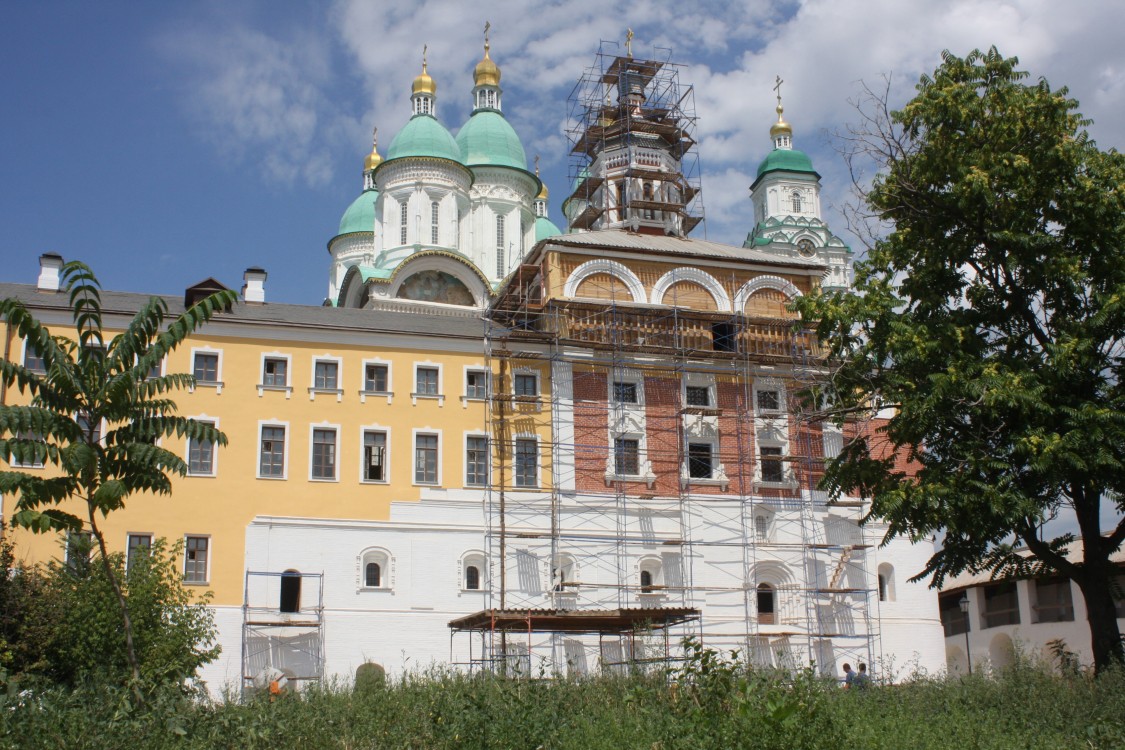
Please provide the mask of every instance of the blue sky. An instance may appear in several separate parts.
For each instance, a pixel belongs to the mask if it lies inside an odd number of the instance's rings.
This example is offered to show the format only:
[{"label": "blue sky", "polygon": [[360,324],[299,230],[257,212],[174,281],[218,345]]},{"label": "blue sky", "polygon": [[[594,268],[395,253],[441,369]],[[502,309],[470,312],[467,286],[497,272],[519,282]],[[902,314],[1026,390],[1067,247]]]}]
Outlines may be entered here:
[{"label": "blue sky", "polygon": [[[828,134],[857,119],[849,104],[861,80],[877,85],[890,74],[892,101],[904,103],[920,73],[934,69],[944,47],[959,54],[992,44],[1056,86],[1066,84],[1095,124],[1091,131],[1102,147],[1125,147],[1125,48],[1118,39],[1125,22],[1125,2],[854,0],[699,2],[690,14],[683,4],[655,0],[542,2],[430,0],[426,2],[247,2],[150,3],[12,2],[0,9],[0,142],[4,146],[0,188],[0,280],[33,283],[39,254],[50,251],[89,262],[107,288],[174,294],[208,275],[238,288],[244,268],[257,264],[269,270],[268,300],[318,304],[327,290],[327,247],[343,210],[358,192],[372,125],[379,125],[382,152],[408,117],[410,82],[419,69],[422,44],[429,44],[430,71],[438,82],[438,116],[454,133],[468,115],[472,67],[480,56],[483,23],[492,21],[493,57],[503,70],[504,106],[529,155],[540,154],[556,222],[567,185],[566,97],[603,40],[620,41],[632,26],[637,55],[665,46],[681,64],[681,83],[694,84],[708,238],[740,244],[750,226],[748,190],[755,167],[770,147],[774,76],[784,77],[786,117],[795,127],[795,146],[809,152],[824,179],[826,205],[839,206],[846,198],[846,172]],[[831,209],[826,218],[843,234],[843,220]]]}]

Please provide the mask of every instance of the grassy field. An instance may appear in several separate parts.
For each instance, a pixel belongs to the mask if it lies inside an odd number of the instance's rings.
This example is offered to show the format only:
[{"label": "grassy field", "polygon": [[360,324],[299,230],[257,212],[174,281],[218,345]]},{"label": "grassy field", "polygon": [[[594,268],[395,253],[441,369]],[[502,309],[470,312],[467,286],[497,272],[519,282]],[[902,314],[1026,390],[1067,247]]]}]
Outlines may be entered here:
[{"label": "grassy field", "polygon": [[11,748],[469,748],[696,750],[700,748],[955,748],[959,750],[995,748],[1125,748],[1125,673],[1118,671],[1095,679],[1079,675],[1065,677],[1037,668],[1019,668],[991,678],[915,679],[903,684],[848,691],[804,673],[795,678],[747,671],[731,664],[705,658],[671,678],[660,676],[600,677],[581,680],[533,680],[440,673],[419,674],[379,687],[357,691],[329,685],[270,700],[264,697],[246,702],[201,703],[171,690],[152,694],[144,708],[136,708],[128,690],[100,685],[8,695],[0,706],[0,746]]}]

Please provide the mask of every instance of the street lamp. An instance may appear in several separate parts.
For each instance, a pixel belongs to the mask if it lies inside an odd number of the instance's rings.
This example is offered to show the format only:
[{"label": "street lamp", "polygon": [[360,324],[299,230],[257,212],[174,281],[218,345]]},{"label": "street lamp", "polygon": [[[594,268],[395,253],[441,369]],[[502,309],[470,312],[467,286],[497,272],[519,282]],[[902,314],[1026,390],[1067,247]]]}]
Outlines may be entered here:
[{"label": "street lamp", "polygon": [[969,609],[970,603],[967,590],[959,601],[959,606],[964,616],[966,648],[966,655],[968,667],[968,674],[972,675],[971,656],[969,642]]}]

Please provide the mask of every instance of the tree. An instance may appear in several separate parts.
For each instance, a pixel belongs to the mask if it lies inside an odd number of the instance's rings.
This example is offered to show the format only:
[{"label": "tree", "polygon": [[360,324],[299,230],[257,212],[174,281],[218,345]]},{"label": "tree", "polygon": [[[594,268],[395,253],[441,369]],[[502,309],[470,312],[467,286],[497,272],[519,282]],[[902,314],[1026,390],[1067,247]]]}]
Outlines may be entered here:
[{"label": "tree", "polygon": [[[891,227],[857,266],[853,292],[816,295],[798,302],[805,319],[814,322],[835,363],[829,394],[837,420],[889,406],[893,415],[877,429],[853,429],[841,455],[827,467],[825,486],[833,492],[870,496],[872,516],[887,520],[890,535],[922,540],[943,532],[942,545],[915,580],[930,576],[934,587],[956,573],[990,571],[994,576],[1060,574],[1076,582],[1086,602],[1096,667],[1100,670],[1124,655],[1114,608],[1114,568],[1109,559],[1125,538],[1125,347],[1125,157],[1097,149],[1065,88],[1052,91],[1045,79],[1029,85],[1015,58],[1004,59],[995,48],[959,58],[947,52],[932,77],[923,75],[912,100],[895,112],[877,95],[875,112],[852,135],[851,145],[875,160],[880,170],[865,197],[874,216]],[[1047,523],[1072,512],[1078,533],[1053,533]]]},{"label": "tree", "polygon": [[[0,301],[0,314],[41,359],[43,371],[33,371],[16,362],[0,359],[0,378],[7,389],[14,386],[31,397],[30,406],[0,404],[0,457],[14,465],[47,464],[53,472],[0,471],[0,494],[17,496],[11,523],[38,532],[79,532],[87,524],[98,548],[100,561],[119,608],[127,661],[134,681],[141,677],[129,607],[118,572],[114,568],[98,519],[124,506],[127,499],[137,493],[171,494],[170,474],[185,475],[187,467],[183,458],[157,444],[159,438],[174,435],[225,446],[226,437],[211,425],[179,416],[168,393],[194,384],[191,374],[154,375],[164,357],[235,298],[232,292],[219,292],[191,307],[162,330],[168,310],[165,300],[154,297],[142,306],[122,332],[106,341],[98,281],[90,269],[77,261],[64,264],[61,279],[68,295],[76,339],[47,330],[17,298]],[[67,501],[77,501],[84,518],[73,512],[77,507]]]}]

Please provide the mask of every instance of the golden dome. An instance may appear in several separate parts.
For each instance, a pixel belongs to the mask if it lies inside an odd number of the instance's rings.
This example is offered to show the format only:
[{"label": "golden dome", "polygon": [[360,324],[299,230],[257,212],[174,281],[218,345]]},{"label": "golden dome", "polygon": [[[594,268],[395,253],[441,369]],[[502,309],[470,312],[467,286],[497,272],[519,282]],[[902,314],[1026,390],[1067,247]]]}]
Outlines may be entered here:
[{"label": "golden dome", "polygon": [[422,73],[414,79],[412,87],[412,94],[427,93],[425,94],[436,95],[436,84],[427,71],[426,51],[424,46]]},{"label": "golden dome", "polygon": [[371,153],[366,156],[364,164],[364,170],[367,171],[375,169],[383,161],[383,157],[378,153],[377,146],[377,141],[375,137],[373,137],[373,144]]},{"label": "golden dome", "polygon": [[782,115],[783,109],[781,105],[779,104],[776,109],[778,115],[778,119],[776,123],[774,123],[770,130],[771,137],[776,138],[779,134],[792,135],[792,129],[789,123],[784,120]]},{"label": "golden dome", "polygon": [[501,72],[498,66],[491,60],[489,55],[490,45],[486,41],[484,49],[485,50],[483,59],[477,64],[474,70],[474,86],[499,86],[501,77]]}]

